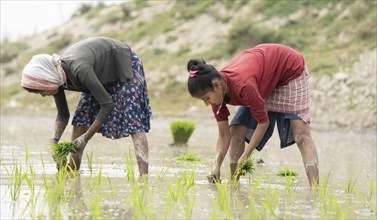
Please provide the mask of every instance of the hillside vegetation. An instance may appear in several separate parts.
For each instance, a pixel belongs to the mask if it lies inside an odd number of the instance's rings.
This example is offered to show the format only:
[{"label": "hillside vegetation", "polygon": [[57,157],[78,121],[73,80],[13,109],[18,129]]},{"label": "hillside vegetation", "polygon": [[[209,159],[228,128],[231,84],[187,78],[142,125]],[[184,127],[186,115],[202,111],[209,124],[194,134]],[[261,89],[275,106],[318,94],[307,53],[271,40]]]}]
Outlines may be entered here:
[{"label": "hillside vegetation", "polygon": [[[129,43],[133,49],[142,59],[145,66],[152,106],[155,113],[178,114],[206,110],[201,102],[190,97],[186,90],[186,62],[192,58],[203,58],[219,69],[232,57],[244,49],[260,43],[282,43],[292,47],[301,52],[306,58],[312,79],[312,111],[314,121],[340,126],[347,126],[376,128],[376,89],[377,1],[371,0],[350,1],[346,0],[296,1],[249,1],[205,0],[169,1],[136,1],[110,6],[99,3],[95,5],[82,5],[71,20],[60,26],[37,35],[28,37],[15,42],[1,41],[1,109],[25,109],[35,111],[50,111],[55,108],[52,99],[32,96],[20,89],[19,85],[22,68],[30,59],[32,55],[39,53],[61,53],[71,44],[79,40],[94,36],[108,36]],[[67,92],[73,110],[80,94]]]}]

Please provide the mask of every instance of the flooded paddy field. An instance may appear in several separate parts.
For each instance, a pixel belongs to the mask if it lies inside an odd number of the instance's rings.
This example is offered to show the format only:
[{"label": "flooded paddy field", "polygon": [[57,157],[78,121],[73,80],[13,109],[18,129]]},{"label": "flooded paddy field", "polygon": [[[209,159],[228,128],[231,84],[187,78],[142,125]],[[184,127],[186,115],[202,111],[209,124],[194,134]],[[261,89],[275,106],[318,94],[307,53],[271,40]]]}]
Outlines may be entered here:
[{"label": "flooded paddy field", "polygon": [[[86,147],[80,172],[72,173],[57,172],[48,145],[55,119],[54,114],[1,112],[1,212],[0,219],[45,219],[49,218],[66,219],[253,219],[376,219],[376,149],[377,145],[376,131],[353,132],[345,130],[328,130],[313,129],[312,134],[316,144],[319,158],[320,174],[320,184],[312,189],[309,187],[299,150],[296,145],[283,150],[279,150],[279,142],[277,132],[261,152],[255,152],[252,157],[256,161],[264,161],[257,164],[254,174],[241,177],[240,182],[236,184],[230,180],[228,156],[224,161],[222,169],[222,182],[218,184],[208,184],[206,176],[211,172],[217,138],[216,122],[210,118],[189,119],[196,121],[196,128],[186,147],[170,146],[173,141],[169,126],[170,121],[183,119],[155,115],[152,121],[152,129],[148,135],[149,147],[149,178],[139,178],[131,137],[113,141],[96,134]],[[285,167],[296,171],[299,175],[295,177],[280,177],[275,175]],[[181,161],[176,158],[187,153],[197,154],[199,161]],[[69,140],[72,126],[68,126],[61,140]]]}]

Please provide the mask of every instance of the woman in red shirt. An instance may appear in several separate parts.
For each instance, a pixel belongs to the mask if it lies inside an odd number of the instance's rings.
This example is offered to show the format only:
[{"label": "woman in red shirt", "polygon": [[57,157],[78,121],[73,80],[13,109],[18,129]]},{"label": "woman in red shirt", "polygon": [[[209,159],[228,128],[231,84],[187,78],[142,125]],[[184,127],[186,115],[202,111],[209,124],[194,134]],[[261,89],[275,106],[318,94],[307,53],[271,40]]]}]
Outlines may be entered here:
[{"label": "woman in red shirt", "polygon": [[[208,178],[210,182],[220,179],[220,168],[230,145],[230,165],[232,177],[238,165],[250,156],[254,149],[261,150],[272,134],[276,122],[281,142],[281,148],[297,143],[299,149],[301,153],[310,186],[319,181],[318,158],[315,146],[310,133],[309,92],[309,77],[303,56],[296,51],[286,46],[278,44],[262,44],[243,51],[235,57],[219,72],[213,66],[208,64],[203,60],[190,60],[186,66],[189,72],[188,85],[189,93],[194,97],[204,101],[206,105],[211,104],[213,112],[217,121],[219,133],[216,151],[215,168]],[[241,106],[229,125],[228,121],[229,111],[226,104]],[[249,143],[245,149],[244,140]]]}]

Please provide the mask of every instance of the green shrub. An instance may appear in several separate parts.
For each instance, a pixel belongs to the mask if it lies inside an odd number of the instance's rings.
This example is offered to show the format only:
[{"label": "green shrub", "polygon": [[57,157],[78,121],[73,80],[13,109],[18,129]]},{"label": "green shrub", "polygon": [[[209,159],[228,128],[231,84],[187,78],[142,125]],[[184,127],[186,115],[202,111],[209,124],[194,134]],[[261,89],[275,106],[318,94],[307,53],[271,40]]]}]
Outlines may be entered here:
[{"label": "green shrub", "polygon": [[191,121],[174,121],[170,123],[170,128],[173,136],[174,142],[174,144],[179,145],[183,145],[181,144],[187,145],[187,143],[195,128],[195,123]]}]

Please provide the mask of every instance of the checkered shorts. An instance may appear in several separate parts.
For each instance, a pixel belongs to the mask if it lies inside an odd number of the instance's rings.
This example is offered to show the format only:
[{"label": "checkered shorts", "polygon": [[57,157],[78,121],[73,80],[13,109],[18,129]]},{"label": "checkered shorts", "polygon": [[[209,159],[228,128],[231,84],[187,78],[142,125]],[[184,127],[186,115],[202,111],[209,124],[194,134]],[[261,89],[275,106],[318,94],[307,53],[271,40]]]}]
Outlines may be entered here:
[{"label": "checkered shorts", "polygon": [[297,114],[304,122],[310,122],[310,113],[309,109],[310,99],[309,76],[307,69],[305,68],[304,72],[297,78],[286,85],[277,87],[273,90],[271,94],[264,99],[266,103],[269,111],[276,112],[293,114]]}]

